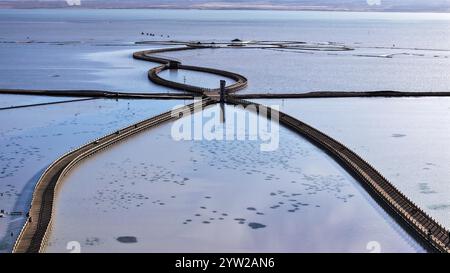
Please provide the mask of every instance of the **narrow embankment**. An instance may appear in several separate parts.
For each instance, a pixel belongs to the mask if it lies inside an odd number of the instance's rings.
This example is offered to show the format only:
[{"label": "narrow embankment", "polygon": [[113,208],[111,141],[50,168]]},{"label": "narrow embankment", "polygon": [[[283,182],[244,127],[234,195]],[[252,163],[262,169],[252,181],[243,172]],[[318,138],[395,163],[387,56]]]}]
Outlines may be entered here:
[{"label": "narrow embankment", "polygon": [[60,97],[80,97],[114,99],[172,99],[176,100],[183,99],[194,99],[196,94],[182,93],[161,93],[129,92],[118,92],[99,90],[38,90],[16,89],[0,89],[0,95],[4,94],[17,95],[43,96]]},{"label": "narrow embankment", "polygon": [[[229,94],[229,96],[238,99],[297,99],[320,98],[331,98],[382,97],[386,98],[407,97],[450,97],[450,92],[419,92],[397,91],[361,91],[357,92],[351,91],[317,91],[301,93],[268,93],[261,90],[261,93],[245,94]],[[17,89],[0,89],[0,95],[3,94],[39,96],[64,97],[102,98],[109,99],[172,99],[176,100],[181,99],[193,99],[204,94],[202,93],[156,93],[134,92],[115,92],[103,90],[39,90]],[[212,90],[206,88],[196,87],[203,90]],[[179,88],[185,88],[184,86]]]},{"label": "narrow embankment", "polygon": [[237,94],[233,95],[234,98],[241,99],[292,99],[323,98],[338,98],[375,97],[395,98],[398,97],[450,97],[450,92],[418,92],[396,91],[362,91],[358,92],[340,91],[316,91],[318,92],[295,93],[263,93],[265,92],[254,94]]},{"label": "narrow embankment", "polygon": [[98,98],[87,98],[85,99],[80,99],[68,100],[60,101],[48,102],[32,104],[22,105],[17,105],[5,107],[1,107],[0,110],[0,111],[5,110],[9,110],[23,108],[35,107],[42,106],[58,104],[62,104],[74,102],[81,102],[83,101],[94,100]]}]

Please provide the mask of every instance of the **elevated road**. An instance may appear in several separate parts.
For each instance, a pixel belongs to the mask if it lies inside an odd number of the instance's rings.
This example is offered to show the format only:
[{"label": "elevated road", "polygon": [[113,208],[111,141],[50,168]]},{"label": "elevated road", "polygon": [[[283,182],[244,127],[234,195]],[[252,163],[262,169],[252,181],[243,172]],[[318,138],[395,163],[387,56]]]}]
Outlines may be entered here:
[{"label": "elevated road", "polygon": [[[194,112],[198,109],[197,104],[191,104],[179,111],[170,111],[142,121],[97,139],[72,151],[69,152],[56,160],[47,168],[38,181],[34,190],[30,210],[28,214],[28,219],[16,241],[13,252],[18,253],[32,253],[41,252],[45,246],[49,235],[54,211],[54,205],[55,195],[60,184],[65,175],[79,162],[106,148],[138,133],[166,122],[183,117],[181,113],[188,111]],[[199,103],[203,108],[213,103],[210,99],[206,98]]]},{"label": "elevated road", "polygon": [[[277,115],[282,124],[301,135],[326,152],[353,175],[376,201],[402,225],[415,238],[433,251],[440,252],[450,252],[450,243],[449,232],[403,194],[372,166],[361,157],[344,145],[324,133],[301,121],[281,112],[268,108],[269,112],[273,115]],[[28,220],[20,234],[12,252],[41,252],[45,246],[50,231],[56,190],[63,178],[72,167],[84,159],[128,137],[159,124],[182,117],[180,115],[167,112],[135,124],[98,139],[70,152],[53,162],[38,181],[34,193]],[[165,57],[154,56],[154,54],[180,50],[192,50],[197,48],[193,46],[143,51],[133,53],[133,58],[162,64],[148,71],[149,79],[157,84],[203,96],[201,103],[203,107],[218,102],[218,89],[209,89],[170,81],[157,76],[160,72],[169,69],[183,69],[211,73],[233,79],[235,83],[226,87],[228,104],[254,105],[258,109],[265,106],[243,100],[244,96],[237,96],[233,93],[247,86],[247,79],[239,74],[210,68],[182,65],[179,61]],[[402,94],[385,91],[378,96],[398,96]],[[322,92],[322,97],[333,96],[328,92]],[[254,98],[264,98],[264,94],[257,94]],[[192,103],[189,107],[189,111],[196,111]],[[310,97],[320,97],[319,94],[310,93]],[[362,97],[364,93],[359,92]],[[274,96],[269,98],[278,98]]]},{"label": "elevated road", "polygon": [[248,82],[247,78],[239,74],[233,72],[205,67],[183,65],[178,60],[168,59],[165,57],[160,57],[153,55],[158,53],[176,51],[192,50],[197,49],[208,48],[210,47],[203,47],[185,46],[181,47],[149,50],[136,52],[132,55],[136,59],[143,60],[156,63],[160,63],[161,65],[153,68],[148,71],[148,78],[156,84],[179,90],[202,95],[209,93],[218,93],[220,88],[212,89],[194,86],[168,80],[161,77],[158,74],[165,70],[172,69],[177,69],[194,71],[208,73],[232,79],[234,83],[226,87],[227,93],[234,93],[246,87]]},{"label": "elevated road", "polygon": [[257,109],[266,108],[266,112],[277,115],[281,124],[301,135],[326,152],[338,163],[357,179],[373,198],[392,216],[417,239],[430,249],[439,252],[450,253],[450,233],[402,193],[372,166],[361,157],[346,146],[329,136],[309,125],[291,116],[260,104],[238,99],[231,98],[228,103],[247,106],[251,105],[256,106],[249,109]]}]

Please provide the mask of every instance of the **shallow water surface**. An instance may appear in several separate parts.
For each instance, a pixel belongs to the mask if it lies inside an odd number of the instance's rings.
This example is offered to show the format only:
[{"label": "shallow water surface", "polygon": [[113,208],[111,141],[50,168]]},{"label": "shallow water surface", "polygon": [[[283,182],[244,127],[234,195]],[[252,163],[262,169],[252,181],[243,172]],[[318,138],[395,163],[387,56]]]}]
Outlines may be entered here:
[{"label": "shallow water surface", "polygon": [[319,129],[345,144],[367,160],[404,193],[445,227],[450,228],[450,167],[450,150],[448,146],[450,131],[450,98],[369,98],[321,99],[255,100],[269,105],[275,104],[280,105],[281,110]]},{"label": "shallow water surface", "polygon": [[[87,142],[130,124],[166,111],[177,105],[182,104],[189,101],[139,100],[107,100],[99,99],[95,100],[24,108],[0,111],[0,144],[1,148],[0,157],[0,209],[6,211],[6,216],[0,219],[0,252],[9,251],[25,220],[25,215],[29,208],[33,189],[40,175],[49,164],[61,155]],[[21,104],[19,99],[15,96],[14,101]],[[22,96],[25,101],[28,96]],[[10,214],[18,211],[17,215]],[[0,100],[5,96],[0,95]]]},{"label": "shallow water surface", "polygon": [[232,79],[209,73],[200,72],[185,70],[166,70],[159,74],[159,76],[165,79],[176,82],[183,83],[189,85],[199,86],[212,89],[220,87],[220,81],[225,80],[229,86],[235,82]]},{"label": "shallow water surface", "polygon": [[[166,124],[136,136],[83,162],[68,175],[60,189],[56,202],[56,212],[48,252],[65,252],[67,243],[71,241],[80,242],[83,252],[297,252],[367,252],[368,243],[374,241],[380,243],[382,252],[414,252],[422,250],[365,192],[354,179],[324,153],[292,132],[281,127],[279,148],[271,152],[260,152],[260,141],[248,140],[189,140],[174,141],[171,135],[172,124]],[[215,128],[234,128],[228,116],[224,125]],[[125,243],[120,238],[125,237],[135,238],[132,243]],[[209,117],[208,111],[217,106],[206,109],[205,117]],[[226,106],[226,112],[232,108]]]},{"label": "shallow water surface", "polygon": [[[151,64],[131,60],[131,51],[149,48],[153,46],[137,46],[134,42],[163,40],[202,41],[230,41],[236,38],[243,40],[275,41],[285,40],[327,44],[343,44],[356,50],[351,52],[279,51],[238,50],[218,51],[198,50],[198,56],[181,60],[241,73],[250,79],[249,92],[301,92],[317,90],[376,90],[445,91],[450,83],[446,72],[450,62],[450,17],[446,14],[393,13],[254,11],[143,10],[59,10],[0,10],[0,88],[79,89],[107,89],[129,91],[158,92],[168,90],[149,83],[146,77],[146,71]],[[184,56],[191,53],[183,52],[175,55]]]}]

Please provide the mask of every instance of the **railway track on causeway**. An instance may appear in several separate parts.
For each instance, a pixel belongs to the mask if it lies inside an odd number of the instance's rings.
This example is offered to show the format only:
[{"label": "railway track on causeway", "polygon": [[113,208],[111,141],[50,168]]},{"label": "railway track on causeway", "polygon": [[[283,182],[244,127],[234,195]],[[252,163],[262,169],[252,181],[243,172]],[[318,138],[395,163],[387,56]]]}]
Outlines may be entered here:
[{"label": "railway track on causeway", "polygon": [[[409,199],[372,166],[361,157],[344,145],[331,137],[307,124],[291,116],[259,104],[247,101],[233,94],[239,90],[247,86],[247,79],[243,76],[236,73],[204,67],[182,65],[179,61],[165,57],[159,57],[154,54],[183,50],[192,50],[205,47],[187,46],[183,47],[171,48],[134,52],[133,58],[162,64],[147,71],[150,80],[157,84],[202,96],[202,108],[218,102],[218,89],[211,89],[188,85],[163,79],[157,75],[166,69],[182,69],[210,73],[233,79],[234,83],[224,88],[228,94],[226,102],[230,104],[253,105],[258,109],[265,107],[273,115],[277,115],[281,124],[301,135],[327,153],[357,179],[369,194],[416,239],[432,251],[450,253],[450,243],[449,232]],[[54,200],[56,191],[63,178],[77,163],[106,148],[140,132],[158,125],[182,117],[167,112],[132,125],[93,141],[64,155],[52,163],[42,175],[35,188],[28,219],[16,241],[13,252],[39,252],[43,250],[49,235],[54,209]],[[311,97],[334,97],[326,92],[311,93]],[[389,92],[384,94],[377,94],[374,96],[402,96],[402,94]],[[189,111],[195,111],[196,107],[192,104],[188,106]],[[352,94],[349,96],[369,96],[366,94]],[[111,96],[98,91],[98,96]],[[448,96],[449,92],[441,92],[441,96]],[[263,98],[253,93],[252,98]],[[422,95],[430,94],[425,91]]]}]

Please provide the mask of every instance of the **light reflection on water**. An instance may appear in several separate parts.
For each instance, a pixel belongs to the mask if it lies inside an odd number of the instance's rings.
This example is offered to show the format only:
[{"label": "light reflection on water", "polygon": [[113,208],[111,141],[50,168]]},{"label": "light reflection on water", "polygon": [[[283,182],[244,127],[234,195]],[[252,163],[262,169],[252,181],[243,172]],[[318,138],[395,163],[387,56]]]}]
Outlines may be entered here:
[{"label": "light reflection on water", "polygon": [[[241,11],[117,10],[0,10],[0,62],[1,68],[0,86],[5,88],[102,89],[159,92],[161,88],[150,83],[146,76],[146,70],[152,64],[131,60],[131,55],[124,55],[124,50],[141,50],[147,47],[134,45],[135,41],[156,40],[181,40],[185,41],[208,40],[230,40],[237,38],[244,40],[285,40],[315,42],[339,42],[351,47],[358,47],[358,54],[381,55],[412,52],[418,55],[425,53],[425,57],[399,55],[391,59],[368,57],[350,57],[345,54],[334,55],[320,54],[303,54],[279,52],[234,51],[230,54],[217,51],[211,56],[202,50],[198,58],[188,58],[187,62],[200,62],[208,66],[228,69],[249,77],[249,91],[260,91],[284,92],[322,90],[385,90],[389,89],[415,91],[443,91],[450,84],[446,73],[450,60],[441,56],[446,54],[426,51],[430,49],[450,50],[450,22],[448,14],[392,13],[360,13]],[[155,33],[155,37],[140,34]],[[91,59],[85,59],[86,54],[90,54]],[[426,49],[423,53],[415,49]]]},{"label": "light reflection on water", "polygon": [[445,227],[450,228],[450,205],[449,201],[450,189],[448,182],[450,171],[448,167],[450,160],[450,151],[447,147],[450,126],[450,98],[364,98],[288,100],[256,100],[264,104],[281,104],[281,110],[304,121],[344,143],[372,164],[397,187],[417,204]]},{"label": "light reflection on water", "polygon": [[[141,31],[157,33],[157,39],[202,40],[229,40],[233,39],[327,41],[341,42],[354,47],[373,47],[369,49],[358,49],[360,53],[378,55],[407,52],[417,54],[416,48],[434,48],[449,49],[449,22],[447,14],[371,13],[276,12],[220,11],[115,11],[95,10],[91,11],[65,10],[0,10],[0,88],[65,89],[103,89],[157,92],[168,91],[148,82],[146,72],[153,64],[131,60],[131,52],[147,48],[134,46],[132,42],[150,39],[141,35]],[[401,55],[392,59],[350,56],[346,53],[341,55],[291,53],[268,51],[217,51],[208,55],[206,50],[194,55],[172,54],[189,63],[204,65],[238,72],[250,78],[249,88],[245,92],[294,92],[317,90],[365,90],[388,89],[430,91],[443,91],[449,84],[446,72],[449,62],[447,53],[425,50],[425,56]],[[8,198],[2,198],[2,207],[12,208],[23,184],[36,174],[53,156],[65,152],[68,144],[75,145],[119,124],[127,124],[133,117],[118,112],[112,119],[103,120],[109,115],[94,115],[82,120],[67,119],[39,128],[21,118],[15,117],[16,127],[8,116],[2,116],[2,135],[14,134],[21,142],[17,143],[15,138],[4,139],[6,144],[2,149],[2,159],[11,161],[3,175],[18,169],[28,169],[16,176],[13,183],[5,182],[2,191],[8,194]],[[27,112],[18,116],[38,117],[52,120],[61,114]],[[428,184],[427,180],[417,185],[421,192],[431,195],[436,190]],[[447,209],[444,203],[430,205],[431,209],[442,211]],[[393,47],[409,47],[409,50],[373,48],[378,46]],[[59,135],[58,129],[71,127],[70,133]],[[424,165],[419,168],[432,170],[436,165]],[[41,154],[48,154],[47,161],[41,161]],[[394,130],[388,134],[398,136],[402,134]],[[274,224],[268,224],[260,230],[268,230]],[[396,137],[397,141],[407,139],[409,134],[405,137]],[[94,239],[85,241],[94,244],[98,241]],[[37,142],[28,145],[30,138]],[[19,160],[23,157],[27,160],[26,164]],[[26,204],[19,202],[22,209]],[[2,178],[2,182],[12,178]],[[14,156],[15,151],[21,156]]]},{"label": "light reflection on water", "polygon": [[214,74],[208,73],[198,72],[186,70],[166,70],[159,74],[159,76],[165,79],[176,82],[183,83],[190,85],[199,86],[207,88],[211,88],[211,89],[220,87],[220,80],[226,80],[228,85],[235,83],[232,79],[222,77]]},{"label": "light reflection on water", "polygon": [[[171,109],[175,105],[183,104],[183,101],[139,100],[101,100],[78,102],[0,111],[0,144],[1,148],[0,157],[0,208],[8,213],[14,211],[26,213],[29,208],[33,189],[42,171],[56,158],[74,148],[87,142],[130,124]],[[19,215],[1,218],[0,231],[0,252],[9,251],[24,223],[24,217]],[[15,97],[7,99],[15,103],[22,103],[23,96]],[[5,96],[0,95],[0,100]],[[40,100],[48,98],[40,97]]]},{"label": "light reflection on water", "polygon": [[[379,241],[383,251],[416,252],[422,249],[372,201],[354,179],[325,154],[287,129],[280,129],[280,148],[274,152],[260,152],[259,141],[172,141],[170,134],[170,125],[164,125],[135,137],[88,160],[73,170],[64,183],[57,198],[56,215],[48,252],[64,251],[67,241],[78,240],[85,252],[224,252],[228,251],[283,252],[313,252],[342,251],[365,252],[367,243],[371,241]],[[124,236],[136,238],[135,243],[125,244],[117,239]]]}]

